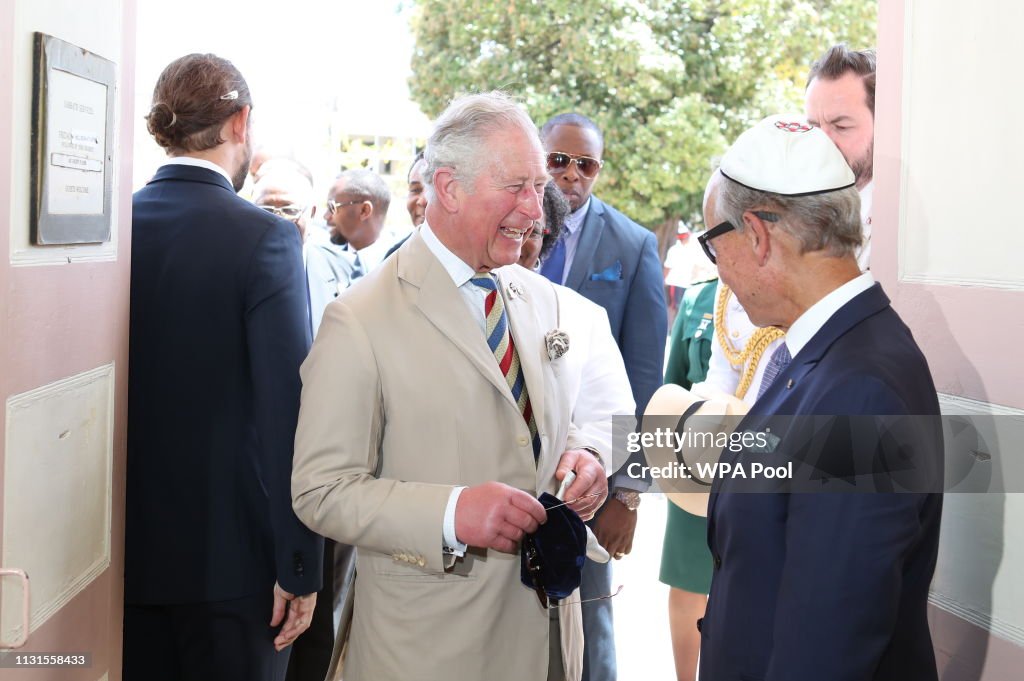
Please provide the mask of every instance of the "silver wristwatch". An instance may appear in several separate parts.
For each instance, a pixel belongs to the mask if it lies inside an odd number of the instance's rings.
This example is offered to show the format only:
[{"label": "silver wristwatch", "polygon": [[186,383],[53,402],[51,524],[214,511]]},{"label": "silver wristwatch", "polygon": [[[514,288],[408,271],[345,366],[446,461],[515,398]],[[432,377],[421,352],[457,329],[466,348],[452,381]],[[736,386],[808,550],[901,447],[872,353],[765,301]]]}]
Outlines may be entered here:
[{"label": "silver wristwatch", "polygon": [[640,493],[636,491],[627,489],[616,489],[612,497],[621,503],[630,511],[636,511],[640,504]]}]

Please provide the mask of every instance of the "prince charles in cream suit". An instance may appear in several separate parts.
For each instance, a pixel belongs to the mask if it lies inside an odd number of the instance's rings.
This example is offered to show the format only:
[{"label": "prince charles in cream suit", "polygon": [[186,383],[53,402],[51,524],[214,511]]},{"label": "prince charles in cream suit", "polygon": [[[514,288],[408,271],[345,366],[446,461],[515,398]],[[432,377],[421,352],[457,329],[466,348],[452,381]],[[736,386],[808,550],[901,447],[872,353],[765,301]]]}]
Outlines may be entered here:
[{"label": "prince charles in cream suit", "polygon": [[[353,623],[344,675],[346,681],[579,678],[578,616],[562,617],[561,659],[549,659],[549,616],[534,593],[520,583],[519,540],[547,518],[535,496],[553,491],[570,468],[579,476],[564,496],[584,518],[592,514],[607,493],[598,442],[587,440],[571,423],[571,401],[546,352],[545,334],[557,326],[556,294],[545,279],[515,265],[523,239],[539,216],[546,174],[540,142],[530,120],[510,99],[493,93],[457,99],[437,121],[426,152],[429,201],[426,224],[395,255],[328,306],[317,340],[302,369],[303,400],[297,436],[292,488],[295,511],[315,532],[359,547]],[[518,401],[488,339],[488,310],[502,306],[522,379],[527,397]],[[473,278],[489,273],[494,290],[490,295]]]}]

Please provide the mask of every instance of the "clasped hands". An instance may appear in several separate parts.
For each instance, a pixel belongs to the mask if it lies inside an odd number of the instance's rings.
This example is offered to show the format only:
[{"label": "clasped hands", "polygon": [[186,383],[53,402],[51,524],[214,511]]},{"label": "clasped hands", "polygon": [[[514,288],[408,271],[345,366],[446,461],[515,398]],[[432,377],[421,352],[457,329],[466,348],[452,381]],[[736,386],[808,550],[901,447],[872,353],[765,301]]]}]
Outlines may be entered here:
[{"label": "clasped hands", "polygon": [[[489,482],[464,489],[458,499],[455,514],[455,528],[458,539],[465,544],[515,554],[524,536],[532,533],[547,520],[547,513],[543,505],[531,494],[498,482]],[[555,479],[560,483],[569,471],[575,471],[577,477],[566,491],[564,499],[573,503],[566,504],[584,520],[590,519],[603,503],[608,491],[604,468],[591,452],[580,448],[563,452],[555,473]]]}]

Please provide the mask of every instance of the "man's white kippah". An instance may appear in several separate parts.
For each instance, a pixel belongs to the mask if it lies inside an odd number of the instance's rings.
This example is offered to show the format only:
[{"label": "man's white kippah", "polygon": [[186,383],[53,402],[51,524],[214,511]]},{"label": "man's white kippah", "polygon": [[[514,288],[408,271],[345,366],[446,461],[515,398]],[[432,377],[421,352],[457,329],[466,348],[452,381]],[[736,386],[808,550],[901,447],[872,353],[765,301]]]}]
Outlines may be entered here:
[{"label": "man's white kippah", "polygon": [[788,196],[812,195],[835,191],[854,186],[855,176],[839,150],[823,131],[810,125],[803,116],[783,114],[768,117],[741,134],[723,157],[720,168],[725,177],[748,188]]}]

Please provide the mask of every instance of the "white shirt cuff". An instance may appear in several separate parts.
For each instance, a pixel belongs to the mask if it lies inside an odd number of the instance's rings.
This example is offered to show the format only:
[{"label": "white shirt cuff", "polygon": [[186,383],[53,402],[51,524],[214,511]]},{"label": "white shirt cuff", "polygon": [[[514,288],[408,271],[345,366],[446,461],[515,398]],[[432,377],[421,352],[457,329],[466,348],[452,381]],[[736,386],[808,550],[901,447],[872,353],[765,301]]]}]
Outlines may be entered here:
[{"label": "white shirt cuff", "polygon": [[460,542],[456,536],[455,525],[455,513],[458,499],[465,486],[459,486],[454,488],[450,494],[444,515],[443,526],[443,551],[445,554],[454,555],[459,557],[463,556],[468,548],[466,544]]}]

